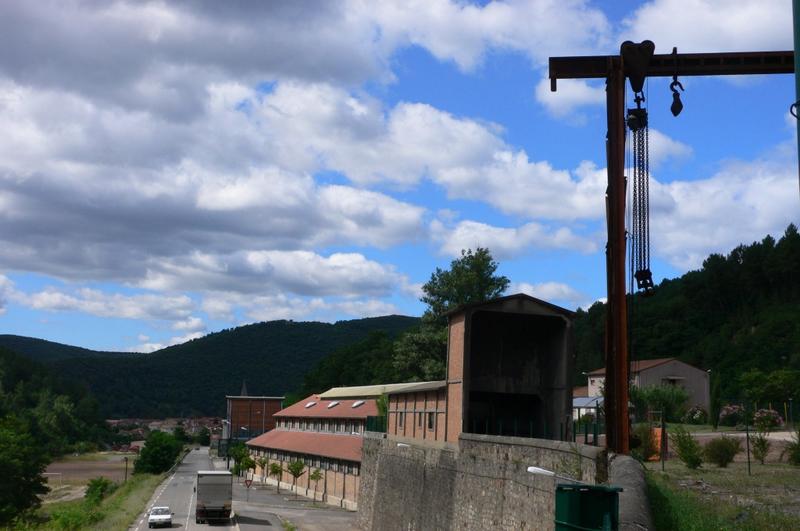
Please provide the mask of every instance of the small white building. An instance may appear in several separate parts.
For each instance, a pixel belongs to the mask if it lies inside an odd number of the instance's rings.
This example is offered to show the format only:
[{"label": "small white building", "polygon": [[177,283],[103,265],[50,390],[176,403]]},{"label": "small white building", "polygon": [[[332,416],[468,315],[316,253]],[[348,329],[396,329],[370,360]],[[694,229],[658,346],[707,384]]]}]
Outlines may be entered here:
[{"label": "small white building", "polygon": [[[710,398],[709,373],[674,358],[660,358],[647,360],[638,360],[631,362],[630,376],[632,385],[640,388],[661,385],[673,385],[682,387],[689,393],[689,407],[699,405],[709,412]],[[605,379],[605,368],[599,368],[587,373],[587,397],[602,397],[602,389]]]}]

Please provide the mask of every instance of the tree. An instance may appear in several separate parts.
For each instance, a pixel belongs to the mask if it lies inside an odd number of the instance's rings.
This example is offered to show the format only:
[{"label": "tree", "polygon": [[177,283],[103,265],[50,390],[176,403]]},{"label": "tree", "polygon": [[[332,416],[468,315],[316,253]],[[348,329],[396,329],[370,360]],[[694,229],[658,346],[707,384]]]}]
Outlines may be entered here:
[{"label": "tree", "polygon": [[276,493],[280,493],[280,481],[283,470],[281,464],[276,462],[272,462],[269,467],[269,476],[276,476]]},{"label": "tree", "polygon": [[446,371],[447,320],[446,313],[466,304],[483,302],[499,296],[508,288],[509,281],[508,277],[495,275],[498,265],[488,249],[478,247],[474,253],[471,249],[462,250],[461,257],[452,261],[448,270],[436,269],[427,283],[422,286],[423,294],[420,300],[426,304],[427,308],[423,315],[421,326],[402,335],[394,344],[392,360],[398,381],[433,380],[444,378]]},{"label": "tree", "polygon": [[256,461],[261,470],[262,479],[262,483],[265,481],[267,473],[267,466],[269,462],[268,458],[264,456],[260,457]]},{"label": "tree", "polygon": [[178,424],[173,431],[173,435],[178,442],[184,443],[189,441],[189,437],[182,424]]},{"label": "tree", "polygon": [[235,463],[234,468],[234,473],[239,475],[243,472],[246,474],[248,470],[254,470],[256,465],[254,459],[248,455],[244,455],[239,461]]},{"label": "tree", "polygon": [[[311,472],[308,479],[314,482],[314,491],[316,494],[318,483],[322,478],[323,480],[323,475],[320,469],[316,469],[312,472]],[[316,495],[315,493],[314,497],[316,500]]]},{"label": "tree", "polygon": [[151,473],[156,474],[164,472],[171,468],[180,453],[182,445],[173,435],[159,431],[153,431],[148,436],[139,456],[134,465],[134,473]]},{"label": "tree", "polygon": [[302,476],[305,471],[305,465],[302,461],[298,460],[290,461],[287,467],[287,471],[292,475],[293,479],[293,489],[295,492],[295,497],[297,497],[296,486],[296,482],[299,477]]},{"label": "tree", "polygon": [[500,296],[508,288],[509,278],[495,275],[498,265],[487,248],[478,247],[474,252],[470,249],[462,250],[461,257],[452,261],[449,270],[436,269],[427,283],[422,287],[424,294],[420,300],[429,306],[422,319],[440,326],[446,325],[445,313],[462,305],[481,302]]},{"label": "tree", "polygon": [[43,474],[49,460],[46,453],[31,435],[24,422],[10,416],[0,419],[0,526],[9,525],[13,519],[23,513],[39,506],[40,502],[39,496],[49,492]]},{"label": "tree", "polygon": [[210,430],[206,427],[202,427],[199,431],[195,437],[195,442],[203,446],[210,446]]}]

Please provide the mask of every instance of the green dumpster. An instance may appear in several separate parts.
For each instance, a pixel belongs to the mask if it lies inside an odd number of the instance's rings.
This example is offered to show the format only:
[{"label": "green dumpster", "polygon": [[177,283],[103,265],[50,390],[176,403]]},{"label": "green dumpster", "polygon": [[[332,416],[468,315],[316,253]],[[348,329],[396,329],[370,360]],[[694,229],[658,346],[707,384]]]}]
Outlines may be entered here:
[{"label": "green dumpster", "polygon": [[556,504],[555,527],[556,531],[577,530],[601,530],[605,531],[618,530],[619,524],[618,493],[623,489],[619,487],[600,485],[568,484],[558,484],[556,488]]}]

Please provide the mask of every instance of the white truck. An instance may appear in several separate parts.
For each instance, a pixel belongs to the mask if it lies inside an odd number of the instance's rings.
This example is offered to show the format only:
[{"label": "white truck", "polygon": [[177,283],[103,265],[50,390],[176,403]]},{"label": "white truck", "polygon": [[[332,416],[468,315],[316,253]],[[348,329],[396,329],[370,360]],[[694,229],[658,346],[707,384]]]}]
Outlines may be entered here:
[{"label": "white truck", "polygon": [[233,477],[230,471],[198,471],[195,485],[196,499],[196,524],[207,523],[213,521],[225,521],[231,518],[232,505]]}]

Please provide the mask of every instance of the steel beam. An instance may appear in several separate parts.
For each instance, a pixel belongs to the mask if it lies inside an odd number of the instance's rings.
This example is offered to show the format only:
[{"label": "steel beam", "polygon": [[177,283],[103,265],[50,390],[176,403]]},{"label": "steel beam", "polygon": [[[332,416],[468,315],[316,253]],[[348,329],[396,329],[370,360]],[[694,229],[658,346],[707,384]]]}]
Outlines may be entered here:
[{"label": "steel beam", "polygon": [[[680,54],[664,54],[654,55],[648,66],[647,77],[670,77],[676,74],[680,77],[685,76],[722,75],[779,74],[790,74],[795,72],[794,51],[764,52],[714,53]],[[620,56],[606,56],[550,57],[549,62],[549,75],[551,82],[551,90],[555,92],[557,79],[606,78],[609,74],[609,66],[621,62]]]}]

